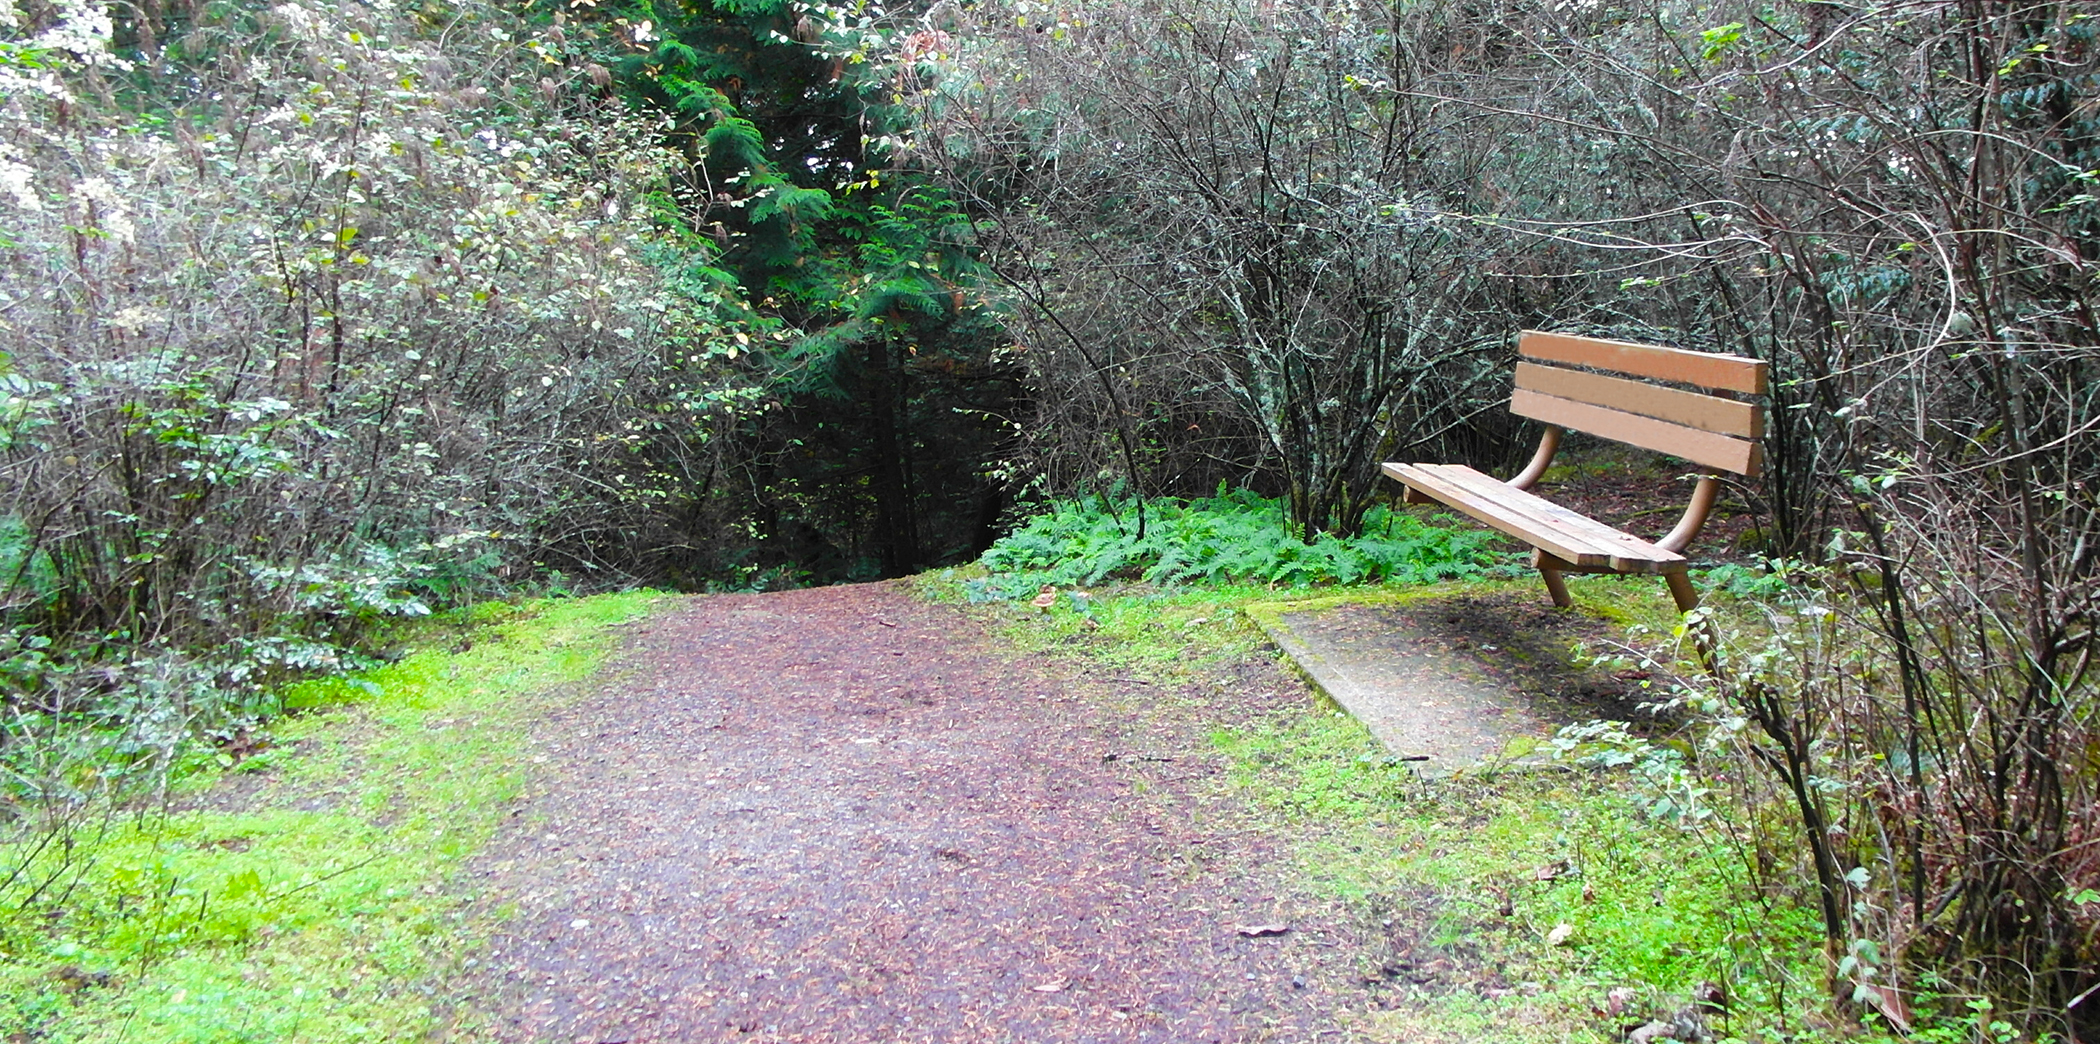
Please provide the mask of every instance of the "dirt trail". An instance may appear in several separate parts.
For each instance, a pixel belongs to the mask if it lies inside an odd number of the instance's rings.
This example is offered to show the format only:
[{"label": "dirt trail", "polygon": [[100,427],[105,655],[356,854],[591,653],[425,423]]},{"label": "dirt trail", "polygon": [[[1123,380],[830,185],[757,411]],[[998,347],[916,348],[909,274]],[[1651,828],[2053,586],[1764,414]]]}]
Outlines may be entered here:
[{"label": "dirt trail", "polygon": [[[1278,886],[1281,844],[1205,780],[1221,766],[1202,738],[1203,722],[1139,712],[1152,691],[1135,679],[1067,677],[999,651],[961,611],[917,602],[898,584],[693,599],[636,636],[611,687],[547,722],[537,743],[543,773],[512,828],[477,865],[491,909],[515,910],[467,989],[497,1040],[623,1042],[746,1040],[828,1042],[971,1041],[1301,1041],[1342,1039],[1335,1013],[1361,1001],[1346,917]],[[1203,717],[1232,722],[1304,696],[1280,671],[1227,687]],[[1290,923],[1283,936],[1245,937],[1239,926]]]}]

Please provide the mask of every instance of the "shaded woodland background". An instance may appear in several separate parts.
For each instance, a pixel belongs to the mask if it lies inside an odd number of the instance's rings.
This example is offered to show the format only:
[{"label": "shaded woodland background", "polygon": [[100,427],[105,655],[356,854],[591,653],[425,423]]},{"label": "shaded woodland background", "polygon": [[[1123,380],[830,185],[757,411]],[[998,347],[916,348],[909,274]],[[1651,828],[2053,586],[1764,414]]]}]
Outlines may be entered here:
[{"label": "shaded woodland background", "polygon": [[1031,506],[1053,498],[1199,496],[1229,485],[1283,498],[1293,535],[1353,534],[1382,499],[1381,459],[1508,460],[1526,440],[1502,409],[1516,330],[1549,328],[1753,355],[1773,363],[1769,475],[1736,493],[1770,516],[1758,548],[1788,578],[1764,628],[1684,700],[1711,728],[1683,759],[1718,761],[1753,815],[1741,830],[1776,890],[1800,867],[1829,936],[1834,1003],[1903,1026],[1933,997],[1987,995],[2034,1033],[2093,1033],[2100,932],[2100,747],[2091,670],[2100,579],[2099,61],[2094,14],[2063,3],[1345,3],[984,0],[889,8],[745,0],[523,4],[13,0],[0,21],[0,672],[10,807],[34,817],[165,771],[271,712],[270,682],[366,656],[376,623],[495,596],[640,584],[749,588],[895,576],[975,558]]}]

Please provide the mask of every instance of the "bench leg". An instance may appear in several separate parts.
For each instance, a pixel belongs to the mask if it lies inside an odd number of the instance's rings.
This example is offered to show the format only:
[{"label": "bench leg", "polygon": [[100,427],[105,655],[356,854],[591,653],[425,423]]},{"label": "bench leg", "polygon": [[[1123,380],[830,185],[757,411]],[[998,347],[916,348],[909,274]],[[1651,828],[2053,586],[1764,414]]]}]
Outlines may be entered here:
[{"label": "bench leg", "polygon": [[1572,607],[1573,603],[1561,570],[1554,565],[1560,560],[1535,549],[1532,555],[1532,563],[1539,572],[1547,588],[1555,606],[1562,608]]},{"label": "bench leg", "polygon": [[1664,574],[1664,578],[1680,613],[1687,613],[1698,607],[1698,595],[1689,580],[1688,573],[1681,570]]}]

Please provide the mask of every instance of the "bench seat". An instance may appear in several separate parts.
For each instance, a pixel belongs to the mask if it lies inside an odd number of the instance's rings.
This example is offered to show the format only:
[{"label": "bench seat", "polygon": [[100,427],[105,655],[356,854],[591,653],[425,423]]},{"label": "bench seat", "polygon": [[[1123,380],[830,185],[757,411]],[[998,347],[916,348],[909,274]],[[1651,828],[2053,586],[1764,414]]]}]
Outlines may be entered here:
[{"label": "bench seat", "polygon": [[1421,464],[1385,463],[1382,471],[1409,488],[1526,542],[1560,560],[1565,571],[1665,574],[1687,569],[1685,556],[1621,531],[1460,464]]},{"label": "bench seat", "polygon": [[[1407,503],[1442,503],[1533,546],[1532,560],[1557,607],[1573,605],[1562,574],[1591,572],[1660,575],[1681,612],[1690,612],[1699,604],[1683,552],[1699,534],[1722,488],[1717,471],[1753,477],[1763,469],[1763,409],[1748,398],[1766,394],[1769,366],[1758,359],[1528,330],[1519,339],[1510,412],[1544,424],[1538,449],[1523,471],[1505,483],[1462,464],[1384,463],[1382,472],[1405,485]],[[1547,471],[1567,429],[1692,461],[1703,469],[1678,525],[1655,541],[1641,539],[1527,492]]]}]

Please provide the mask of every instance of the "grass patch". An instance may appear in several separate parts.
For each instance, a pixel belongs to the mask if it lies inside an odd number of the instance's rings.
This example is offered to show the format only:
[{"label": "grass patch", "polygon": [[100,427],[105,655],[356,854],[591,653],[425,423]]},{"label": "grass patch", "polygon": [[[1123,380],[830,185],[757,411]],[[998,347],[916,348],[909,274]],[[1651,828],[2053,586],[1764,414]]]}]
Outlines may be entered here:
[{"label": "grass patch", "polygon": [[[1196,671],[1237,656],[1254,655],[1265,640],[1240,611],[1242,606],[1278,595],[1276,590],[1266,585],[1229,584],[1160,588],[1144,585],[1116,585],[1100,589],[1060,591],[1047,608],[1016,601],[1001,601],[983,607],[996,632],[1016,646],[1032,652],[1074,651],[1111,666],[1174,673]],[[913,582],[918,596],[936,601],[974,602],[970,593],[985,575],[981,567],[962,567],[923,574]]]},{"label": "grass patch", "polygon": [[[1319,711],[1217,732],[1214,740],[1232,759],[1232,786],[1301,829],[1300,870],[1313,889],[1342,899],[1378,925],[1387,947],[1368,956],[1363,978],[1385,983],[1388,1009],[1369,1016],[1362,1030],[1370,1039],[1415,1042],[1617,1041],[1630,1026],[1684,1009],[1706,983],[1723,987],[1730,1014],[1708,1018],[1721,1040],[1819,1040],[1813,1016],[1822,1010],[1818,924],[1805,906],[1749,887],[1734,851],[1713,836],[1648,818],[1624,775],[1595,771],[1530,771],[1425,782],[1392,761],[1360,725],[1338,712]],[[1621,1014],[1605,1013],[1615,989],[1633,991]]]},{"label": "grass patch", "polygon": [[658,595],[635,593],[479,611],[435,626],[448,648],[423,650],[363,675],[304,683],[286,694],[286,705],[305,710],[273,725],[270,748],[224,772],[203,774],[184,783],[163,811],[100,809],[92,820],[76,820],[66,838],[21,827],[3,848],[14,877],[0,924],[0,1035],[22,1040],[167,1042],[386,1041],[421,1038],[438,1025],[441,980],[473,951],[460,936],[466,899],[448,886],[451,871],[486,842],[526,779],[518,757],[533,722],[560,699],[559,687],[595,671],[609,654],[612,628],[646,613]]}]

